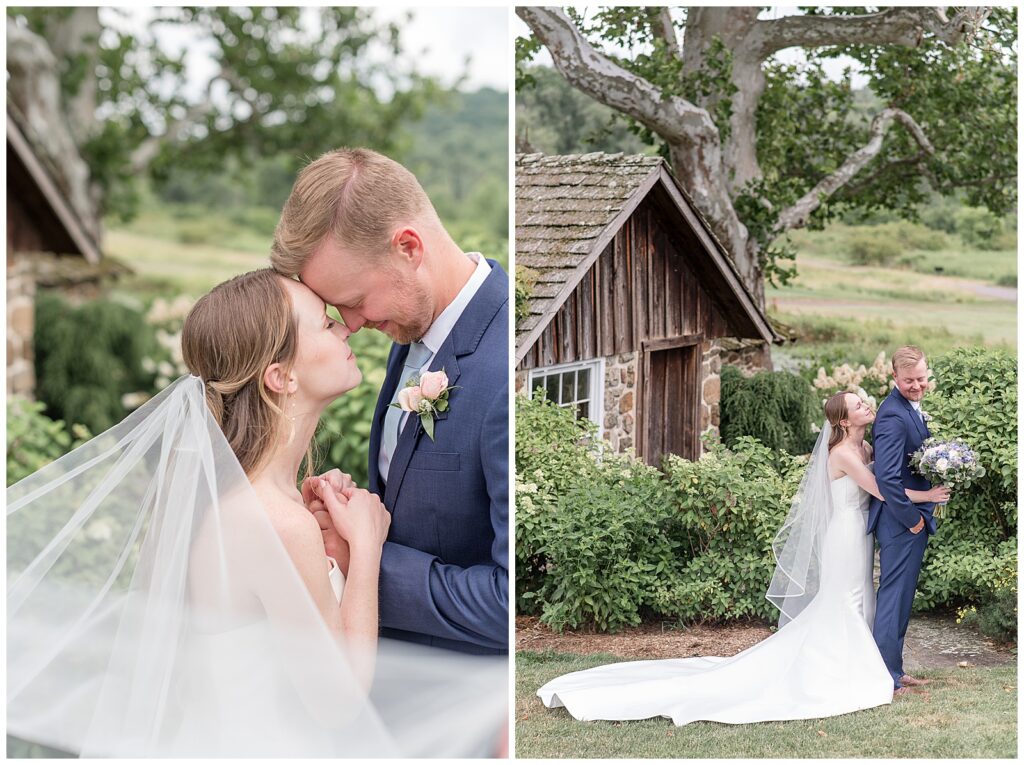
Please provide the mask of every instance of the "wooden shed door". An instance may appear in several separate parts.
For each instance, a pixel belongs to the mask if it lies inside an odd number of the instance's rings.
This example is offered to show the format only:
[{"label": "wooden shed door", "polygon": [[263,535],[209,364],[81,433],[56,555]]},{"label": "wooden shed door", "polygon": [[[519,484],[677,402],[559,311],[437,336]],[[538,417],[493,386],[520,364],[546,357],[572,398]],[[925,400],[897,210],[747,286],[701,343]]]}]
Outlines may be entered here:
[{"label": "wooden shed door", "polygon": [[644,355],[645,364],[643,428],[645,436],[642,455],[649,465],[660,466],[663,454],[671,453],[694,461],[699,455],[701,346],[698,338],[681,338],[678,342],[687,344],[666,348],[657,347],[674,341],[662,341],[650,344]]}]

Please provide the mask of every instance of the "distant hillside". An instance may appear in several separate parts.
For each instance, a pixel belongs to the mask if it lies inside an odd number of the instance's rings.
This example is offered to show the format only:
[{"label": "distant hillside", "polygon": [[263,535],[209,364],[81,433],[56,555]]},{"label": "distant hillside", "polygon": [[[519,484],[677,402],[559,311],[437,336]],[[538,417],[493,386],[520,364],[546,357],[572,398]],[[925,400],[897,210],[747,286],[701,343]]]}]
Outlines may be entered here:
[{"label": "distant hillside", "polygon": [[488,87],[469,93],[453,92],[429,108],[423,119],[408,129],[414,136],[412,148],[403,158],[403,162],[415,173],[430,195],[442,219],[470,220],[504,237],[508,237],[508,149],[509,133],[508,94]]}]

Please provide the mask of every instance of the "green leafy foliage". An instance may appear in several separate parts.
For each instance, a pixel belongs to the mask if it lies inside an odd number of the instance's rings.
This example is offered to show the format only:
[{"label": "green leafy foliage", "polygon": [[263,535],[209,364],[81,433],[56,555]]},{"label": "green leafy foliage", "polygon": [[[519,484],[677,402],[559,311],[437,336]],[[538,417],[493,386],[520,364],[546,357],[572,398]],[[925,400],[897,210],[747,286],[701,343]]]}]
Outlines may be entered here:
[{"label": "green leafy foliage", "polygon": [[928,428],[938,437],[961,437],[973,447],[986,474],[967,490],[956,493],[948,506],[937,536],[931,540],[919,585],[918,606],[925,608],[941,603],[955,605],[967,602],[982,604],[993,601],[1008,571],[1016,571],[1017,518],[1017,386],[1016,359],[1004,351],[968,348],[956,349],[930,362],[938,387],[925,398],[924,407],[933,418]]},{"label": "green leafy foliage", "polygon": [[770,542],[784,515],[798,476],[790,472],[791,459],[784,459],[780,473],[778,455],[750,439],[739,439],[735,453],[717,444],[701,461],[690,463],[670,456],[663,473],[629,456],[598,452],[593,439],[595,427],[540,397],[532,400],[519,396],[516,411],[516,550],[517,606],[520,612],[539,614],[543,621],[557,629],[587,625],[610,631],[635,623],[652,614],[688,621],[769,614],[771,607],[763,598],[772,569]]},{"label": "green leafy foliage", "polygon": [[384,382],[387,358],[392,343],[384,334],[370,330],[363,330],[352,335],[349,340],[363,375],[362,383],[333,402],[321,417],[315,438],[315,455],[319,464],[315,472],[320,473],[335,468],[351,475],[359,487],[366,487],[368,480],[368,460],[370,431],[378,394]]},{"label": "green leafy foliage", "polygon": [[672,455],[665,460],[666,477],[673,491],[680,532],[686,536],[690,553],[677,579],[665,589],[661,612],[684,621],[701,621],[707,619],[759,617],[774,620],[779,613],[765,597],[775,564],[771,544],[789,509],[792,498],[798,486],[804,460],[775,452],[749,437],[741,437],[730,450],[714,443],[700,461],[690,462]]},{"label": "green leafy foliage", "polygon": [[126,394],[152,390],[154,376],[143,369],[143,359],[156,353],[155,332],[146,322],[141,311],[121,303],[100,299],[74,307],[54,293],[42,291],[37,294],[34,339],[37,397],[45,403],[47,416],[67,422],[84,424],[92,433],[104,431],[122,419],[127,412],[121,401]]},{"label": "green leafy foliage", "polygon": [[[596,427],[547,401],[519,396],[516,408],[516,550],[517,608],[556,628],[586,626],[613,630],[651,616],[687,622],[754,617],[773,619],[778,615],[764,596],[775,565],[771,544],[786,515],[807,461],[793,456],[748,436],[736,437],[729,445],[707,442],[703,457],[693,462],[669,455],[658,472],[634,458],[602,451],[595,439]],[[1005,590],[1016,578],[1016,362],[1005,352],[960,348],[930,362],[940,385],[924,402],[936,434],[963,437],[973,445],[990,473],[952,501],[926,555],[915,606],[924,609],[972,604],[991,630],[1008,630],[1010,602]],[[723,420],[727,400],[723,383]],[[758,409],[754,398],[745,406]]]},{"label": "green leafy foliage", "polygon": [[821,407],[813,390],[804,378],[787,371],[761,371],[747,378],[737,367],[725,365],[721,371],[720,432],[723,443],[732,449],[742,437],[753,437],[770,449],[796,454],[803,454],[811,451],[816,437],[810,426],[821,420]]},{"label": "green leafy foliage", "polygon": [[44,413],[45,404],[16,396],[9,396],[6,405],[7,485],[10,486],[43,467],[89,439],[90,435],[85,426],[75,425],[69,433],[62,421],[49,419]]},{"label": "green leafy foliage", "polygon": [[[151,35],[137,33],[135,24],[110,24],[110,17],[123,11],[102,8],[98,14],[104,31],[98,38],[84,38],[64,9],[16,7],[8,9],[8,17],[22,20],[47,40],[72,40],[81,52],[58,58],[65,100],[79,94],[86,83],[95,88],[97,109],[107,116],[90,129],[79,147],[104,198],[103,212],[129,218],[135,214],[139,200],[137,183],[145,173],[160,183],[185,168],[207,174],[218,174],[229,157],[244,165],[262,157],[287,157],[291,178],[308,158],[340,145],[365,145],[390,154],[398,154],[408,145],[404,125],[422,114],[426,106],[440,91],[436,79],[417,73],[415,58],[402,54],[399,41],[401,19],[386,23],[375,18],[373,9],[361,7],[166,7],[155,10],[152,22],[191,40],[188,49],[208,49],[211,53],[210,85],[224,90],[214,99],[207,92],[197,97],[185,69],[185,49],[173,54]],[[162,141],[141,173],[133,155],[146,141],[170,133],[178,139]]]},{"label": "green leafy foliage", "polygon": [[[1002,217],[1016,205],[1016,55],[1017,19],[1013,8],[994,8],[972,39],[952,46],[923,29],[916,45],[841,45],[801,48],[802,62],[773,55],[759,64],[762,81],[753,86],[749,77],[738,87],[733,77],[745,37],[711,36],[699,54],[688,49],[681,60],[663,39],[658,8],[619,7],[567,12],[583,35],[618,65],[650,82],[663,100],[678,95],[709,111],[728,157],[739,134],[731,123],[739,96],[756,107],[754,146],[740,147],[741,156],[756,156],[758,171],[749,183],[729,189],[735,210],[756,246],[763,276],[774,284],[786,284],[795,272],[792,246],[775,230],[779,215],[869,142],[872,119],[886,107],[900,108],[918,123],[936,150],[926,153],[903,126],[893,124],[884,137],[880,154],[813,212],[806,226],[816,229],[841,216],[883,214],[915,221],[920,205],[934,196],[960,196],[966,203]],[[539,67],[525,67],[541,47],[531,35],[517,41],[518,82],[542,85]],[[676,138],[657,135],[627,113],[624,117],[650,150],[669,158],[669,142]],[[823,6],[800,8],[805,16],[850,17],[878,12],[876,8]],[[832,61],[843,54],[856,60],[860,75],[868,78],[868,88],[854,91],[852,66],[836,78]],[[677,39],[690,41],[684,31],[692,14],[674,10],[673,21]],[[547,126],[531,125],[531,136],[560,123],[551,119]],[[566,136],[579,135],[577,121],[568,122]],[[716,27],[728,31],[729,19],[722,18]]]}]

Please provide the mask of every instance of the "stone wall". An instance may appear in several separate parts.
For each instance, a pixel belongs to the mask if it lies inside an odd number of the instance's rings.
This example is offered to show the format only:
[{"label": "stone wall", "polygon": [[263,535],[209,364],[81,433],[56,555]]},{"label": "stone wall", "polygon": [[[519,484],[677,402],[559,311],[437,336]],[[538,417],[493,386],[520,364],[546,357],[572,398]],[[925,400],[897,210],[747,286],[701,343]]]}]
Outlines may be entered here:
[{"label": "stone wall", "polygon": [[719,436],[721,383],[720,378],[722,362],[722,351],[721,340],[713,339],[702,342],[701,376],[702,380],[700,402],[700,430],[701,434],[710,432],[716,440]]},{"label": "stone wall", "polygon": [[7,330],[7,393],[31,396],[35,384],[32,345],[34,326],[34,308],[35,284],[29,256],[8,252],[7,259],[7,304],[6,308]]},{"label": "stone wall", "polygon": [[603,438],[610,442],[615,451],[624,452],[630,448],[635,448],[636,400],[636,389],[638,354],[634,352],[605,358],[604,402],[604,416],[602,431]]}]

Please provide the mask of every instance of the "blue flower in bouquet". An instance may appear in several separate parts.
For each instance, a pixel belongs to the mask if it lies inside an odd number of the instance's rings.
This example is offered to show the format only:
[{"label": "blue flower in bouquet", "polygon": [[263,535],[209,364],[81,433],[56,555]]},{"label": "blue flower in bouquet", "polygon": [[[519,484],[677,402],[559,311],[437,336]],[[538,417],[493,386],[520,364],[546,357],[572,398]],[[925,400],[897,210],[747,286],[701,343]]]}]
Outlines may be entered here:
[{"label": "blue flower in bouquet", "polygon": [[[985,472],[972,448],[962,439],[947,439],[927,438],[910,459],[911,467],[933,485],[943,485],[954,491],[969,488],[974,481],[984,476]],[[935,517],[942,517],[938,506],[936,510]]]}]

